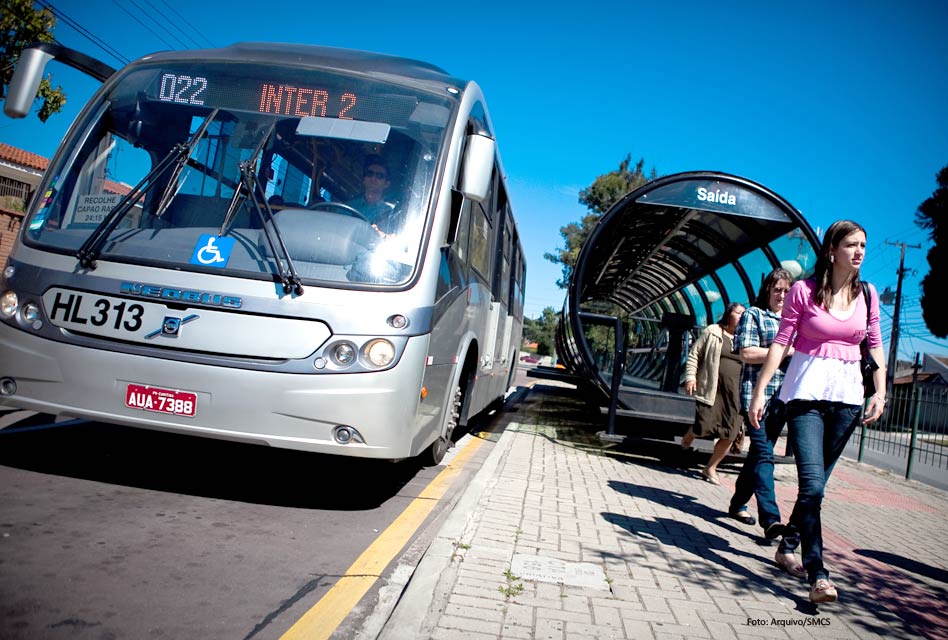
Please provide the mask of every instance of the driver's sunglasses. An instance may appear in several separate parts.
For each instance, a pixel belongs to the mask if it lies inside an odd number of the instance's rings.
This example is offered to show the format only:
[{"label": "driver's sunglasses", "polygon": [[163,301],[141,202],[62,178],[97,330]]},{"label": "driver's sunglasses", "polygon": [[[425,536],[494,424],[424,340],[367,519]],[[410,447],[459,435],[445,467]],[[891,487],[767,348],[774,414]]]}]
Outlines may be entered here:
[{"label": "driver's sunglasses", "polygon": [[378,179],[383,180],[387,180],[387,175],[385,172],[366,170],[364,173],[364,177],[369,177]]}]

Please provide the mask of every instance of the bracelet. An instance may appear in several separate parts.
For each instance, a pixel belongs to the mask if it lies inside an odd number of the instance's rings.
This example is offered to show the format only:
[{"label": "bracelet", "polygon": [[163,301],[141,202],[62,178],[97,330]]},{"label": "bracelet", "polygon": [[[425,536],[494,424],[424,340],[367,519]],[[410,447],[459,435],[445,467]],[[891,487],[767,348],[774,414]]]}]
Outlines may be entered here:
[{"label": "bracelet", "polygon": [[878,394],[879,393],[875,393],[871,396],[881,400],[884,406],[887,402],[886,398],[883,397]]}]

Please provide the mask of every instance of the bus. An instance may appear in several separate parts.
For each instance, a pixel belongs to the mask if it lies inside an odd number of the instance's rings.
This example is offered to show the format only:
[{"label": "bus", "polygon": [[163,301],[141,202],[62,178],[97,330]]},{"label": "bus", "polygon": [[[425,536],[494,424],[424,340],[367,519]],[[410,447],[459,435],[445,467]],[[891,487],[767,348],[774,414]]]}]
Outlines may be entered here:
[{"label": "bus", "polygon": [[397,460],[417,456],[436,465],[451,445],[453,432],[483,410],[501,405],[516,369],[523,324],[525,263],[492,125],[481,88],[428,63],[381,54],[317,46],[243,43],[217,49],[164,52],[145,56],[118,70],[56,44],[37,44],[21,53],[4,107],[10,117],[26,116],[47,63],[55,58],[104,81],[74,121],[44,174],[0,279],[0,404],[42,413],[326,454]]}]

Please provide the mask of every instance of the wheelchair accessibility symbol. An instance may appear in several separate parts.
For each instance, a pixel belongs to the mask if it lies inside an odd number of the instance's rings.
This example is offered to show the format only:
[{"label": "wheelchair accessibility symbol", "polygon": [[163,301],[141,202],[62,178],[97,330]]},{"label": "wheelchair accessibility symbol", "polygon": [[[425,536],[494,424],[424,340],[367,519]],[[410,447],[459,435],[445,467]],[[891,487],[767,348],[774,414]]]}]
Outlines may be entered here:
[{"label": "wheelchair accessibility symbol", "polygon": [[234,238],[221,237],[211,234],[202,234],[199,239],[189,263],[210,267],[223,268],[227,264],[235,242]]}]

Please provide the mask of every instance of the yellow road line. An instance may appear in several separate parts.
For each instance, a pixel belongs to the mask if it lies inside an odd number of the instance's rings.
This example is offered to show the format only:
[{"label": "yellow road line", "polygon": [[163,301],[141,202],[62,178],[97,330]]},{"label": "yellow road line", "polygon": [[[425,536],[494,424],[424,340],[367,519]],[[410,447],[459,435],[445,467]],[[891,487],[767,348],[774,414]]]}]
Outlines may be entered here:
[{"label": "yellow road line", "polygon": [[481,438],[473,438],[403,511],[387,529],[367,548],[328,592],[311,608],[282,636],[280,640],[316,640],[328,638],[379,578],[382,572],[407,543],[422,524],[459,473],[464,464],[486,441]]}]

